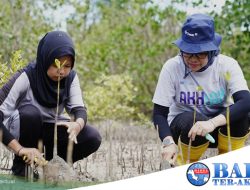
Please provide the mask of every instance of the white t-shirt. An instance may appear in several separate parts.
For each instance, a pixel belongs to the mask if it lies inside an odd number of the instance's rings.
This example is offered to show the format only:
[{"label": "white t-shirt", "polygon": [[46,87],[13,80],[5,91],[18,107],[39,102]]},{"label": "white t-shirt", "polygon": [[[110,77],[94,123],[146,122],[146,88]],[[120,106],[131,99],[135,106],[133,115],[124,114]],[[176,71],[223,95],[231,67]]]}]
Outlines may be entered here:
[{"label": "white t-shirt", "polygon": [[[185,78],[185,66],[182,57],[179,55],[168,60],[164,65],[161,71],[158,81],[153,99],[153,103],[170,108],[168,116],[168,121],[169,125],[177,115],[186,111],[193,111],[195,107],[196,111],[209,117],[219,113],[233,102],[228,101],[232,94],[238,91],[245,90],[249,90],[241,69],[237,61],[230,57],[221,54],[216,56],[212,65],[202,72],[190,72]],[[230,76],[230,78],[225,77],[225,75]]]}]

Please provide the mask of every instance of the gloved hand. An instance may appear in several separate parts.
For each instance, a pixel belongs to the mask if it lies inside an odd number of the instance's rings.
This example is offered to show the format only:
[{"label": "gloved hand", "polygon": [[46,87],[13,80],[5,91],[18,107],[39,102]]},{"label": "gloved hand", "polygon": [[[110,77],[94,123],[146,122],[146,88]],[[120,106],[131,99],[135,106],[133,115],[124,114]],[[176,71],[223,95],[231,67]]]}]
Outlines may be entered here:
[{"label": "gloved hand", "polygon": [[38,165],[39,165],[43,166],[47,164],[48,161],[45,160],[43,156],[43,154],[42,154],[38,151],[39,150],[35,148],[31,148],[21,147],[18,151],[17,153],[19,157],[20,155],[27,164],[31,164],[33,162]]},{"label": "gloved hand", "polygon": [[207,121],[200,121],[196,122],[190,130],[188,134],[188,137],[192,139],[192,141],[194,141],[196,136],[196,135],[203,136],[204,136],[209,133],[213,131],[217,127],[209,120]]},{"label": "gloved hand", "polygon": [[168,161],[170,165],[174,165],[178,154],[178,148],[176,144],[172,144],[168,146],[163,146],[162,149],[161,154],[162,152],[162,157],[163,159]]},{"label": "gloved hand", "polygon": [[64,126],[68,128],[67,131],[69,134],[69,139],[73,141],[74,141],[75,144],[79,143],[77,141],[77,136],[81,130],[81,125],[77,122],[59,122],[55,124],[57,124],[57,126]]}]

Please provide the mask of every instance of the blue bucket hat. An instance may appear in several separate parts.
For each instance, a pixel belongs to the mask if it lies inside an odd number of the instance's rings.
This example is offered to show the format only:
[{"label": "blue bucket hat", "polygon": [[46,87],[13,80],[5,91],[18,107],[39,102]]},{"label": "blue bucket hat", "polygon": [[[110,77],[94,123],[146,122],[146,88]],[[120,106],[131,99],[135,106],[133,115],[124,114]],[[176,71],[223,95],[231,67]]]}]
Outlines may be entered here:
[{"label": "blue bucket hat", "polygon": [[214,28],[214,22],[213,18],[207,15],[203,14],[193,14],[187,18],[183,26],[182,27],[182,35],[180,38],[173,42],[180,50],[189,53],[196,53],[210,51],[218,51],[222,38],[219,34],[215,33]]}]

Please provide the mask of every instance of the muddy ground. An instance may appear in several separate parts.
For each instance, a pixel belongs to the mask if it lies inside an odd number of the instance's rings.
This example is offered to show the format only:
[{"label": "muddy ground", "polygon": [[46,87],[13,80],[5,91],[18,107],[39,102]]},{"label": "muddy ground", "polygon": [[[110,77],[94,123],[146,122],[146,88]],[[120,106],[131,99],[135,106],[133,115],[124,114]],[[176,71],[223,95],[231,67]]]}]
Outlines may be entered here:
[{"label": "muddy ground", "polygon": [[[161,143],[155,129],[141,126],[133,126],[115,123],[116,122],[105,122],[97,126],[103,138],[102,143],[98,151],[91,155],[87,158],[72,165],[77,172],[79,182],[80,181],[91,181],[104,182],[118,180],[133,177],[158,171],[160,170],[161,156]],[[13,154],[1,146],[0,161],[0,173],[7,173],[11,174],[10,170],[12,163]],[[202,157],[203,158],[211,157],[217,155],[217,149],[208,149]],[[248,144],[250,144],[248,139]]]}]

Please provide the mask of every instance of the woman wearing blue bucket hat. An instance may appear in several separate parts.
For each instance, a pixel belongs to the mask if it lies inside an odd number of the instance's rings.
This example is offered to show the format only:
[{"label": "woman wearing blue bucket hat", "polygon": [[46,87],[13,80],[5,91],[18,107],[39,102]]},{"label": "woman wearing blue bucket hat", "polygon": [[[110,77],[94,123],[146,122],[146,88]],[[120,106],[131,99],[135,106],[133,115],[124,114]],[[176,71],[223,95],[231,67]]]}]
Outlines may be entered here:
[{"label": "woman wearing blue bucket hat", "polygon": [[214,20],[210,16],[203,14],[193,14],[187,18],[182,27],[182,36],[173,43],[180,49],[180,53],[166,62],[163,67],[160,74],[153,99],[154,106],[153,117],[154,124],[158,130],[160,138],[163,142],[162,156],[171,163],[179,165],[191,162],[198,161],[208,147],[218,147],[219,153],[223,153],[243,147],[248,135],[248,131],[249,125],[247,116],[250,111],[250,93],[245,79],[241,69],[237,61],[230,57],[220,54],[220,46],[222,37],[214,31]]}]

